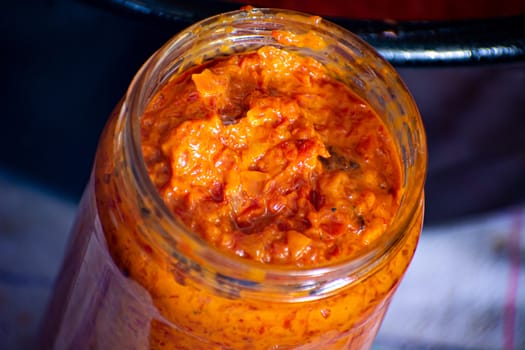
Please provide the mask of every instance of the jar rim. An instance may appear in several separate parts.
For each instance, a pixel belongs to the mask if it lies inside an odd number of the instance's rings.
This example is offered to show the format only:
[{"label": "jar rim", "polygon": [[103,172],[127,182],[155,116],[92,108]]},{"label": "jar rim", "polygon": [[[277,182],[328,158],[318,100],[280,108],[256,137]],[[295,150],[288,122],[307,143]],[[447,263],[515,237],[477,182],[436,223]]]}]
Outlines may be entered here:
[{"label": "jar rim", "polygon": [[[124,141],[127,145],[127,156],[134,161],[132,176],[142,197],[151,199],[151,204],[163,217],[162,224],[156,228],[163,238],[190,253],[189,259],[197,263],[204,261],[214,265],[214,275],[223,278],[218,284],[229,284],[253,291],[256,295],[260,287],[260,281],[273,286],[276,292],[294,293],[295,300],[314,299],[333,292],[359,280],[375,269],[400,246],[421,204],[426,170],[426,143],[422,122],[412,97],[392,66],[364,41],[349,31],[331,22],[312,15],[290,10],[259,8],[248,8],[216,15],[198,22],[178,33],[148,59],[134,77],[127,92],[119,118],[124,130]],[[140,122],[143,107],[147,104],[144,91],[146,85],[153,77],[157,88],[164,80],[154,74],[163,74],[164,78],[185,71],[192,60],[180,61],[175,73],[172,67],[167,70],[162,68],[162,63],[173,49],[190,47],[203,38],[203,33],[218,28],[225,30],[236,21],[254,23],[261,21],[276,25],[283,21],[290,21],[314,29],[328,32],[345,45],[352,44],[366,55],[373,57],[385,74],[394,77],[394,91],[403,95],[404,101],[410,104],[411,115],[418,131],[416,152],[408,155],[411,166],[417,168],[416,178],[409,179],[411,188],[402,193],[401,205],[389,228],[363,253],[351,260],[344,260],[326,265],[301,267],[266,264],[236,256],[218,249],[180,223],[166,205],[149,177],[141,149]],[[164,248],[177,258],[182,258],[173,245]],[[259,42],[259,47],[269,43]],[[173,237],[172,232],[177,232],[177,237]]]}]

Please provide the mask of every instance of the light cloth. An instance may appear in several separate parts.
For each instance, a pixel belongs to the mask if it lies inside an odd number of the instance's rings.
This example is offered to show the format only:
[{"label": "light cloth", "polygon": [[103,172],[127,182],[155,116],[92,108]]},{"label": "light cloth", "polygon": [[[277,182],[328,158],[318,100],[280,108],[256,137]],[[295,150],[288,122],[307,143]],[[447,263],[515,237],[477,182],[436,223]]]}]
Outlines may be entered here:
[{"label": "light cloth", "polygon": [[[524,247],[525,207],[519,206],[468,218],[439,226],[425,227],[416,253],[407,273],[396,294],[379,333],[374,350],[422,349],[465,350],[525,350],[525,251]],[[69,228],[75,215],[76,205],[15,178],[0,173],[0,349],[30,350],[36,348],[35,337],[40,319],[50,294],[52,284],[61,262]]]}]

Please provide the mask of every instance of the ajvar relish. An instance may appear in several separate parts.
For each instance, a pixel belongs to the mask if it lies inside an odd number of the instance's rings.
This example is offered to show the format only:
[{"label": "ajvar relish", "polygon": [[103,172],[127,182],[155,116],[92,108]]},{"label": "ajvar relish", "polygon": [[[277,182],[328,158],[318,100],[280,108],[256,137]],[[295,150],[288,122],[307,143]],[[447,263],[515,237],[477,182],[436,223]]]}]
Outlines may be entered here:
[{"label": "ajvar relish", "polygon": [[358,37],[318,17],[283,10],[246,8],[242,10],[210,17],[182,31],[150,57],[131,82],[127,94],[114,110],[100,138],[92,175],[82,198],[63,265],[44,325],[41,344],[44,349],[260,350],[369,350],[389,303],[414,254],[423,221],[423,186],[426,167],[425,133],[415,103],[392,67]]},{"label": "ajvar relish", "polygon": [[212,61],[173,78],[159,90],[145,111],[141,124],[143,154],[151,178],[169,209],[190,229],[218,248],[261,263],[306,266],[316,266],[350,258],[379,236],[388,226],[399,205],[400,167],[391,139],[381,120],[370,107],[344,84],[332,77],[323,65],[311,58],[301,56],[267,45],[253,52]]},{"label": "ajvar relish", "polygon": [[[274,32],[273,39],[283,47],[263,46],[253,51],[216,58],[174,75],[156,90],[140,116],[140,145],[149,178],[172,216],[200,238],[207,247],[223,253],[240,265],[245,261],[260,267],[309,270],[317,268],[330,269],[340,263],[350,261],[376,242],[390,225],[399,207],[402,194],[400,156],[395,150],[392,136],[372,108],[324,65],[308,56],[292,53],[281,40],[305,43],[314,37],[284,36],[282,32]],[[155,311],[147,320],[149,327],[149,349],[200,350],[266,350],[270,349],[317,350],[366,349],[370,348],[390,300],[414,253],[422,222],[422,197],[404,229],[402,238],[391,253],[377,258],[379,262],[361,275],[345,275],[344,285],[329,293],[321,292],[304,297],[299,290],[280,299],[274,291],[266,298],[264,276],[246,285],[260,287],[261,293],[248,292],[239,286],[222,288],[224,282],[237,277],[214,272],[216,267],[189,251],[194,248],[178,242],[173,250],[164,249],[154,231],[164,214],[157,206],[147,207],[149,199],[134,195],[137,186],[120,178],[130,171],[118,148],[119,129],[124,124],[113,117],[105,130],[98,150],[95,171],[95,187],[98,211],[109,251],[114,261],[127,278],[146,290]],[[203,271],[210,271],[214,276],[195,277]],[[305,287],[318,283],[309,279]]]}]

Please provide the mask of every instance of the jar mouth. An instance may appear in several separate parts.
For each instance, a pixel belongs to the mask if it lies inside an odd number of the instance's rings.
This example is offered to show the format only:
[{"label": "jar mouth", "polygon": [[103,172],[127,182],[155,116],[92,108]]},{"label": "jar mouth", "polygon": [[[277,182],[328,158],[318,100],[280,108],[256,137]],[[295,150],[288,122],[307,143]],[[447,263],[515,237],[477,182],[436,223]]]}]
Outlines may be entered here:
[{"label": "jar mouth", "polygon": [[[295,300],[308,300],[322,297],[360,280],[379,267],[402,243],[421,205],[426,168],[426,141],[420,116],[412,97],[392,66],[371,47],[355,35],[332,23],[307,14],[294,11],[275,9],[250,9],[218,14],[196,23],[176,35],[148,59],[135,76],[128,90],[118,121],[123,126],[126,155],[133,163],[132,176],[141,197],[163,219],[151,224],[152,228],[160,238],[150,238],[175,259],[184,261],[195,268],[196,279],[203,278],[203,269],[213,266],[207,273],[214,276],[216,285],[231,290],[231,286],[240,287],[247,293],[258,294],[264,281],[265,297],[285,293]],[[356,73],[348,68],[358,65],[360,70],[365,72],[366,79],[353,77],[353,83],[365,90],[371,82],[380,77],[388,84],[389,93],[399,100],[405,124],[412,123],[401,131],[404,144],[397,147],[401,156],[403,185],[400,208],[387,231],[364,251],[351,259],[320,266],[306,267],[273,265],[242,258],[220,250],[195,233],[187,229],[167,207],[150,179],[142,153],[140,119],[149,100],[163,83],[172,75],[181,73],[201,61],[223,55],[250,51],[265,45],[280,46],[268,33],[276,29],[289,30],[293,27],[301,31],[314,30],[327,40],[341,59],[349,58],[350,62],[337,62],[335,74],[344,80]],[[305,51],[324,63],[329,58],[325,52],[289,46],[284,49]],[[229,43],[230,52],[218,52],[216,46],[222,47]],[[379,104],[385,103],[384,98],[378,98]],[[371,96],[360,96],[368,101]]]}]

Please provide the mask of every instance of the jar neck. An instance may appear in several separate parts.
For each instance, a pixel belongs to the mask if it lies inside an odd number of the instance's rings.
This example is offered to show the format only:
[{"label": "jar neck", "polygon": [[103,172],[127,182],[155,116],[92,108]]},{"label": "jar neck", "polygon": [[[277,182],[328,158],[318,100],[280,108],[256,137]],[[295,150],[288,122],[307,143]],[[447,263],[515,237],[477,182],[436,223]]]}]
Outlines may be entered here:
[{"label": "jar neck", "polygon": [[[146,232],[141,232],[149,242],[157,247],[173,260],[173,266],[184,271],[185,275],[201,286],[207,286],[228,296],[234,297],[240,294],[256,298],[300,301],[323,298],[355,283],[366,277],[381,266],[402,244],[415,219],[421,201],[426,162],[424,134],[418,112],[412,99],[393,68],[366,44],[354,35],[333,24],[294,12],[265,9],[227,13],[207,19],[188,28],[174,37],[145,63],[132,81],[120,111],[117,126],[120,140],[119,155],[124,161],[125,182],[131,184],[129,190],[136,191]],[[192,66],[225,55],[250,51],[265,45],[283,46],[273,40],[272,33],[276,28],[298,33],[314,30],[328,45],[321,50],[292,46],[285,49],[310,56],[327,65],[334,74],[349,85],[377,111],[396,139],[396,145],[401,156],[403,185],[401,207],[392,227],[380,238],[354,259],[333,265],[311,268],[267,265],[227,254],[208,244],[204,239],[181,224],[164,203],[149,178],[141,150],[140,119],[148,103],[159,87],[173,75],[180,74]]]}]

